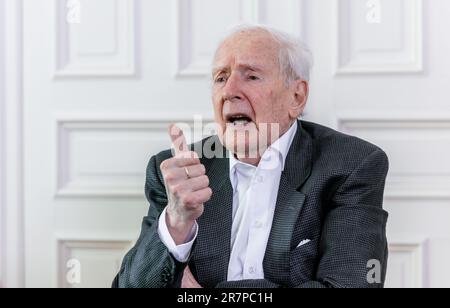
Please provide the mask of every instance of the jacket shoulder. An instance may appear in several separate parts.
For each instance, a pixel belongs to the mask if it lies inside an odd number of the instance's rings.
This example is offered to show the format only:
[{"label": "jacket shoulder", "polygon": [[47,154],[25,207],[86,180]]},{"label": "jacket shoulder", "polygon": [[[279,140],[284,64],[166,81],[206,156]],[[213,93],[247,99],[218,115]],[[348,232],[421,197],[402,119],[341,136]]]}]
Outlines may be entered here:
[{"label": "jacket shoulder", "polygon": [[348,135],[330,128],[311,122],[302,121],[301,123],[304,131],[306,131],[312,140],[315,159],[325,161],[332,162],[336,167],[340,167],[347,170],[354,168],[360,164],[369,156],[375,153],[383,157],[383,159],[387,161],[387,155],[381,148],[376,145],[357,137]]}]

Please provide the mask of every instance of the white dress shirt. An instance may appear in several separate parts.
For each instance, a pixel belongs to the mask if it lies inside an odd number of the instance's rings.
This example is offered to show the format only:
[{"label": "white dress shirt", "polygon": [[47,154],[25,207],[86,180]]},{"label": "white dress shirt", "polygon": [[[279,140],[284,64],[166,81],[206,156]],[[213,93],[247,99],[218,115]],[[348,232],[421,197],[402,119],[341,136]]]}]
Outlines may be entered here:
[{"label": "white dress shirt", "polygon": [[[296,120],[289,130],[266,150],[262,157],[258,167],[243,163],[237,160],[234,155],[230,155],[230,178],[233,189],[233,218],[231,238],[231,252],[228,269],[228,281],[255,279],[264,279],[263,260],[272,225],[278,193],[281,174],[284,169],[285,161],[293,140],[297,131],[297,123]],[[198,232],[198,224],[194,225],[187,243],[177,246],[169,233],[166,223],[166,210],[160,215],[158,231],[159,237],[166,246],[171,254],[180,262],[186,262],[189,256]]]}]

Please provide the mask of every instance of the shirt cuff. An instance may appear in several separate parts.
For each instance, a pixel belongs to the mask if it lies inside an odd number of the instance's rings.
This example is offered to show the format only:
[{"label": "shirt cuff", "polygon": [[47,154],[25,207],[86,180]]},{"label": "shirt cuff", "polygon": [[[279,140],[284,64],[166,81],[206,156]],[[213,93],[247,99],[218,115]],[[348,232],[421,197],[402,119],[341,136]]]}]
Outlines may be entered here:
[{"label": "shirt cuff", "polygon": [[166,222],[166,208],[162,213],[159,218],[158,230],[158,234],[163,244],[167,247],[169,251],[177,261],[182,263],[186,263],[189,258],[194,241],[197,237],[198,231],[198,225],[196,221],[187,239],[187,243],[183,244],[177,246],[169,232]]}]

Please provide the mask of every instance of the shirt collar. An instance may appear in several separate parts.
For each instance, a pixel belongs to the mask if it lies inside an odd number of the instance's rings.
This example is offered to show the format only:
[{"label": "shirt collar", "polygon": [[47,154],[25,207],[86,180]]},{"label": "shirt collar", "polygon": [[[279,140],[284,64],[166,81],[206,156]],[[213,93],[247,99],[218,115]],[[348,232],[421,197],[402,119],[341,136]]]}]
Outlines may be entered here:
[{"label": "shirt collar", "polygon": [[[293,126],[292,124],[289,130],[272,144],[266,151],[263,155],[260,163],[258,167],[262,166],[273,158],[272,154],[277,152],[281,163],[282,169],[283,171],[285,167],[285,162],[290,148],[297,132],[298,126],[297,121],[294,121]],[[238,164],[246,164],[236,159],[233,153],[229,153],[230,161],[230,171],[232,175],[235,169]]]}]

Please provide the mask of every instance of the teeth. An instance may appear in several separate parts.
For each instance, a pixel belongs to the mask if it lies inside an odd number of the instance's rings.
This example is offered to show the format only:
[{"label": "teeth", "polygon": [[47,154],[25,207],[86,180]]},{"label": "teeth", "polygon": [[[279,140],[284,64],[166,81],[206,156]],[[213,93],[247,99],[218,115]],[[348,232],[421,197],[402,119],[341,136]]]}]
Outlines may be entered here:
[{"label": "teeth", "polygon": [[230,121],[240,120],[244,119],[248,120],[249,118],[245,115],[235,115],[237,116],[232,116],[230,117]]},{"label": "teeth", "polygon": [[244,119],[238,119],[234,121],[233,122],[234,126],[243,125],[247,125],[248,123],[248,121]]}]

